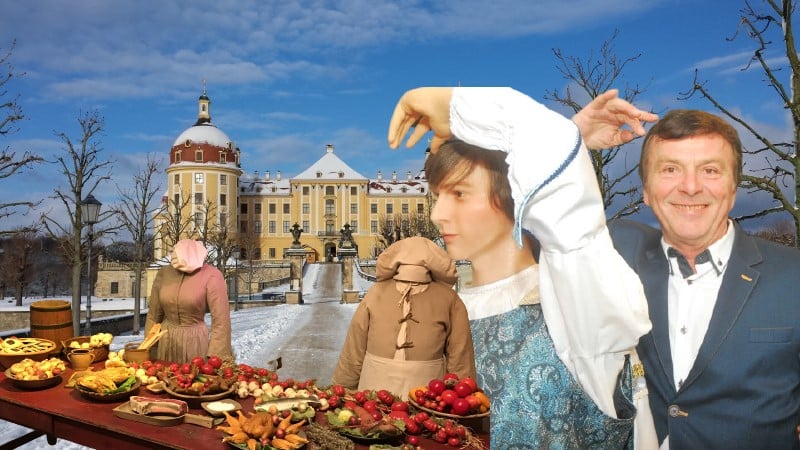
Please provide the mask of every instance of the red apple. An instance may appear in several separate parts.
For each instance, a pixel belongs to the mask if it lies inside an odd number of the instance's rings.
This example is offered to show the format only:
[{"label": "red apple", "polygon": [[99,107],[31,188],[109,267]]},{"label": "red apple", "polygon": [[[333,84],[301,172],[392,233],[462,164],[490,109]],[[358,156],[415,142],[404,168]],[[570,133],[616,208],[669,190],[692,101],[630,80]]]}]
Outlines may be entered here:
[{"label": "red apple", "polygon": [[213,355],[208,357],[207,363],[209,364],[216,369],[220,368],[222,365],[222,359],[215,355]]},{"label": "red apple", "polygon": [[442,392],[441,397],[443,402],[448,405],[451,405],[455,399],[459,397],[457,393],[453,390],[449,389],[447,389]]},{"label": "red apple", "polygon": [[199,356],[196,356],[191,359],[191,363],[192,365],[200,367],[201,366],[205,363],[205,359],[203,357]]},{"label": "red apple", "polygon": [[464,398],[457,398],[451,406],[451,413],[458,415],[467,415],[470,410],[470,405],[468,401]]},{"label": "red apple", "polygon": [[434,395],[439,395],[445,390],[446,386],[443,380],[439,379],[433,379],[428,383],[429,392],[433,392]]},{"label": "red apple", "polygon": [[463,381],[461,381],[454,386],[453,389],[458,396],[459,397],[465,397],[473,393],[474,391],[470,384]]}]

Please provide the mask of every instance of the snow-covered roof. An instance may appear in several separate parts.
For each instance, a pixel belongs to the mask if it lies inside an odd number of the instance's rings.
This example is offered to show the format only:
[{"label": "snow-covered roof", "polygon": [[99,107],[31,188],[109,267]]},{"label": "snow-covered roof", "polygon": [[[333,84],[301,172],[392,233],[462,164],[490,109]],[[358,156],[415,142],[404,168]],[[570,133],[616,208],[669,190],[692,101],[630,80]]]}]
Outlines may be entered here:
[{"label": "snow-covered roof", "polygon": [[396,177],[393,173],[393,177],[387,180],[382,178],[369,180],[368,187],[370,195],[426,195],[428,188],[427,180],[424,179],[404,177]]},{"label": "snow-covered roof", "polygon": [[296,180],[368,180],[363,176],[350,167],[334,154],[333,145],[326,146],[326,154],[321,158],[305,170],[292,179]]},{"label": "snow-covered roof", "polygon": [[203,124],[192,126],[180,134],[173,143],[173,147],[176,146],[185,144],[188,139],[193,143],[207,143],[215,146],[227,148],[229,147],[231,140],[225,133],[209,122]]},{"label": "snow-covered roof", "polygon": [[239,178],[239,183],[240,193],[244,195],[287,195],[291,194],[291,187],[289,179],[281,177],[280,172],[275,176],[267,172],[261,177],[257,172],[252,174],[242,174]]}]

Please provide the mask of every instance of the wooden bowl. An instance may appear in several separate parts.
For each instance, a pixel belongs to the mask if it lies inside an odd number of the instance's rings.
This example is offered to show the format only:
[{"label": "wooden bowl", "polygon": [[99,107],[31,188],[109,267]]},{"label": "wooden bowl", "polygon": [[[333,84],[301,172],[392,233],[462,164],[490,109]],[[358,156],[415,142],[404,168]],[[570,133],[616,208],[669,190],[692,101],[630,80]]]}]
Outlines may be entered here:
[{"label": "wooden bowl", "polygon": [[124,400],[137,393],[141,384],[142,383],[138,380],[131,386],[129,390],[111,394],[101,394],[85,388],[78,384],[75,385],[75,389],[84,397],[91,400],[101,402],[115,402]]},{"label": "wooden bowl", "polygon": [[9,368],[15,363],[19,362],[26,358],[36,361],[42,361],[46,359],[55,351],[57,351],[57,346],[55,342],[50,340],[38,338],[12,338],[15,339],[19,339],[21,342],[34,343],[42,349],[35,351],[24,351],[25,345],[24,343],[20,351],[12,353],[8,352],[0,352],[0,369],[5,370]]},{"label": "wooden bowl", "polygon": [[419,404],[413,399],[409,399],[408,402],[415,407],[428,413],[435,416],[448,418],[458,420],[460,421],[472,419],[479,419],[487,417],[490,415],[489,410],[483,413],[479,413],[468,415],[458,415],[441,412],[425,407]]},{"label": "wooden bowl", "polygon": [[26,380],[14,378],[14,374],[11,373],[10,369],[8,369],[4,372],[7,379],[13,384],[20,389],[33,390],[43,389],[58,385],[62,380],[61,374],[55,375],[49,378],[32,380]]},{"label": "wooden bowl", "polygon": [[[78,344],[89,343],[90,341],[90,336],[78,336],[62,341],[62,352],[65,359],[70,351],[75,348],[81,348],[79,347],[72,347],[72,342],[77,342]],[[95,357],[93,362],[98,362],[106,360],[108,357],[109,349],[109,345],[105,345],[98,347],[84,347],[92,351]]]},{"label": "wooden bowl", "polygon": [[164,390],[172,397],[185,401],[190,407],[195,408],[201,407],[202,402],[211,402],[223,399],[228,397],[236,391],[236,384],[232,384],[228,390],[226,391],[208,395],[189,395],[178,393],[169,388],[168,384],[166,382],[165,385]]}]

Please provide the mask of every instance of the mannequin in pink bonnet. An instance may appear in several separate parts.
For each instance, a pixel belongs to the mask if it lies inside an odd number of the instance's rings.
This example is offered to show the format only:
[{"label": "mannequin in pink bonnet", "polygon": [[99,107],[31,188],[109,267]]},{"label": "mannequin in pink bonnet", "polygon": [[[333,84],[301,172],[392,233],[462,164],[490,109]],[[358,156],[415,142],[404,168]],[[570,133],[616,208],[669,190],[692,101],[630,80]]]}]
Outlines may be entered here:
[{"label": "mannequin in pink bonnet", "polygon": [[[171,264],[161,268],[157,274],[152,287],[145,330],[146,334],[156,323],[160,323],[162,331],[167,331],[160,339],[155,350],[155,359],[181,363],[190,361],[195,356],[205,357],[214,355],[226,360],[233,362],[230,315],[226,284],[222,273],[214,267],[204,262],[208,252],[202,243],[191,239],[184,239],[176,243],[171,253]],[[206,326],[205,317],[207,311],[211,315],[211,327]]]}]

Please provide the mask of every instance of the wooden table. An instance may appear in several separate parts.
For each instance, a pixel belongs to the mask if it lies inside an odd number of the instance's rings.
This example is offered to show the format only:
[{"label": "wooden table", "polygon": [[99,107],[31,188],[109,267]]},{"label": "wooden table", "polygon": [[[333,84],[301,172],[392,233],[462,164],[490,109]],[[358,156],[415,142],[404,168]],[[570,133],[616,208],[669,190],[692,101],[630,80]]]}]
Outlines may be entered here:
[{"label": "wooden table", "polygon": [[[154,449],[231,450],[230,446],[221,442],[221,431],[191,424],[161,427],[115,417],[112,410],[122,402],[102,403],[85,399],[77,390],[64,387],[73,370],[67,368],[61,383],[57,386],[41,390],[24,390],[18,388],[0,372],[0,418],[35,430],[34,438],[42,434],[47,435],[49,443],[54,444],[57,439],[63,439],[96,449],[132,450],[145,448]],[[424,449],[453,449],[428,439],[422,439]],[[253,409],[253,398],[240,400],[245,411]],[[167,397],[154,394],[142,387],[139,394],[150,397]],[[190,409],[193,414],[208,415],[203,409]],[[483,441],[488,449],[488,436],[480,435]],[[15,447],[0,443],[0,450]],[[15,441],[15,446],[26,441]],[[369,447],[356,446],[365,449]]]}]

